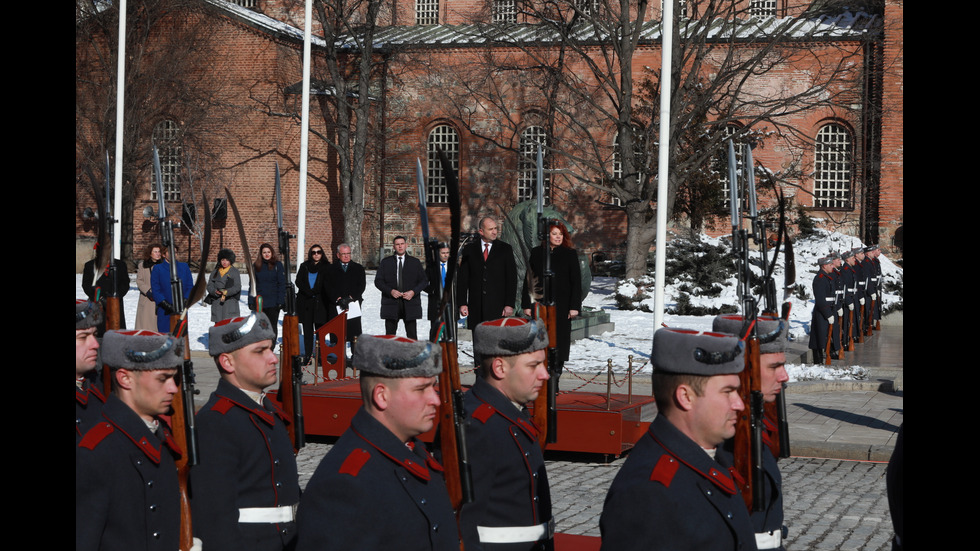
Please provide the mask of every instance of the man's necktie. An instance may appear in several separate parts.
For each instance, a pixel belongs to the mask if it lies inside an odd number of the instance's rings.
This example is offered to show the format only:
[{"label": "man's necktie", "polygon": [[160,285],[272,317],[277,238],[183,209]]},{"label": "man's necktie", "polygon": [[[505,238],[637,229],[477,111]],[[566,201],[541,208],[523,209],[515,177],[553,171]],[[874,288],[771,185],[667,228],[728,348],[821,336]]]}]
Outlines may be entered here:
[{"label": "man's necktie", "polygon": [[489,244],[485,243],[484,247],[483,257],[485,262],[487,260],[489,252]]}]

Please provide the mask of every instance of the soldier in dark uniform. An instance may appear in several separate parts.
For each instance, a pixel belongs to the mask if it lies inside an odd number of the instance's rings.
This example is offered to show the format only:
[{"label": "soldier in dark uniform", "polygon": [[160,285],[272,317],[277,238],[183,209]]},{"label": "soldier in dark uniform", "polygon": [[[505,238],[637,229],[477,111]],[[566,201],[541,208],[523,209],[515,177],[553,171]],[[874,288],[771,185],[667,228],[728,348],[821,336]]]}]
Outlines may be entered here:
[{"label": "soldier in dark uniform", "polygon": [[300,496],[296,461],[291,441],[285,425],[289,421],[282,409],[265,395],[264,389],[276,383],[278,359],[272,350],[275,336],[271,323],[263,312],[252,312],[249,316],[223,320],[209,329],[209,349],[221,376],[216,390],[196,416],[199,447],[199,464],[191,469],[192,508],[195,534],[206,542],[208,550],[262,550],[277,551],[289,548],[296,536],[295,515]]},{"label": "soldier in dark uniform", "polygon": [[549,375],[545,362],[549,336],[542,322],[514,317],[480,323],[473,331],[474,353],[479,363],[479,372],[473,387],[465,394],[466,440],[474,487],[474,501],[462,507],[460,525],[466,550],[536,550],[553,548],[554,520],[552,516],[550,493],[542,450],[538,442],[538,431],[522,406],[533,401],[546,386]]},{"label": "soldier in dark uniform", "polygon": [[103,341],[102,355],[105,365],[113,370],[113,392],[103,408],[102,419],[89,430],[76,448],[76,550],[128,551],[141,550],[175,551],[179,545],[180,513],[179,485],[175,459],[181,452],[174,441],[168,426],[159,416],[168,413],[178,388],[174,378],[183,359],[181,342],[168,335],[149,331],[107,331]]},{"label": "soldier in dark uniform", "polygon": [[[873,291],[869,290],[869,294],[873,300],[873,307],[869,321],[869,325],[873,328],[881,318],[881,310],[882,278],[881,264],[879,259],[880,253],[880,249],[878,245],[872,245],[866,248],[866,257],[870,259],[871,273],[868,280],[873,284]],[[871,284],[868,285],[870,290]]]},{"label": "soldier in dark uniform", "polygon": [[857,342],[863,342],[865,322],[866,318],[865,313],[865,306],[867,302],[867,295],[868,275],[864,265],[865,253],[863,247],[857,247],[853,249],[855,261],[854,267],[856,278],[855,321],[852,333]]},{"label": "soldier in dark uniform", "polygon": [[872,245],[864,248],[864,258],[860,260],[867,282],[865,292],[864,315],[862,327],[866,336],[870,336],[874,318],[875,302],[877,299],[877,288],[878,278],[875,265],[873,260],[873,256],[876,246]]},{"label": "soldier in dark uniform", "polygon": [[[767,450],[777,430],[775,423],[768,418],[763,418],[763,439],[767,446],[762,458],[764,474],[762,481],[764,508],[760,511],[749,511],[756,537],[756,544],[759,550],[784,549],[783,542],[787,534],[787,529],[783,524],[783,495],[781,485],[781,476],[775,456]],[[785,367],[788,324],[782,320],[760,315],[757,319],[757,330],[760,352],[760,369],[761,389],[765,402],[774,403],[789,377]],[[736,315],[720,315],[713,320],[713,331],[741,336],[743,329],[743,317]],[[731,457],[734,439],[727,441],[721,452]]]},{"label": "soldier in dark uniform", "polygon": [[731,466],[725,455],[717,453],[719,445],[734,435],[737,416],[745,407],[739,396],[739,374],[744,368],[743,346],[738,339],[729,335],[663,328],[654,333],[651,361],[653,368],[653,391],[659,412],[647,432],[633,448],[609,489],[600,520],[602,549],[619,551],[655,549],[689,549],[703,551],[751,550],[756,548],[753,526],[739,490],[729,471]]},{"label": "soldier in dark uniform", "polygon": [[414,551],[419,550],[459,551],[460,540],[455,517],[440,465],[427,451],[417,436],[433,428],[437,421],[440,403],[436,377],[441,371],[440,350],[437,345],[389,335],[379,336],[363,335],[353,353],[352,365],[361,371],[360,385],[363,405],[351,421],[351,425],[322,460],[303,494],[298,512],[298,550],[349,549]]},{"label": "soldier in dark uniform", "polygon": [[841,256],[837,251],[833,251],[827,256],[832,260],[833,269],[830,275],[834,284],[835,300],[834,308],[836,321],[833,327],[831,353],[832,359],[839,359],[839,354],[842,347],[842,322],[844,293],[845,295],[843,277],[840,270],[842,263]]},{"label": "soldier in dark uniform", "polygon": [[97,327],[103,322],[103,312],[100,303],[76,299],[76,445],[87,430],[101,417],[101,410],[106,398],[102,392],[100,382],[95,378],[100,345],[96,336]]},{"label": "soldier in dark uniform", "polygon": [[809,347],[813,352],[813,362],[819,364],[824,362],[827,343],[830,336],[830,326],[836,322],[836,311],[835,307],[836,295],[833,279],[831,275],[833,268],[832,260],[828,257],[822,257],[818,262],[820,269],[812,282],[812,290],[814,298],[814,304],[811,321]]},{"label": "soldier in dark uniform", "polygon": [[841,321],[843,339],[841,343],[842,349],[849,349],[853,338],[853,328],[855,317],[854,307],[856,299],[857,283],[857,274],[854,267],[855,261],[853,250],[847,250],[842,253],[842,257],[844,264],[841,269],[841,274],[844,286],[843,315]]}]

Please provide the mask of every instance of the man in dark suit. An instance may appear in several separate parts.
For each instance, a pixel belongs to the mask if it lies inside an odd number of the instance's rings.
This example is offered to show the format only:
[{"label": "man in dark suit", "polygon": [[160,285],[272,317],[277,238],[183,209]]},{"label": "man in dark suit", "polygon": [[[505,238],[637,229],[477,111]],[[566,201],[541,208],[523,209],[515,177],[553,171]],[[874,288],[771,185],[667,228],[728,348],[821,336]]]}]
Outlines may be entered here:
[{"label": "man in dark suit", "polygon": [[513,250],[509,244],[496,240],[499,232],[499,226],[492,218],[486,217],[481,220],[479,231],[481,239],[466,246],[462,252],[459,273],[458,296],[460,315],[468,318],[468,328],[473,329],[481,322],[513,315],[517,289],[517,273]]},{"label": "man in dark suit", "polygon": [[[427,277],[429,285],[426,289],[428,296],[427,317],[430,321],[430,341],[435,342],[438,336],[439,323],[438,322],[440,317],[439,306],[442,299],[445,283],[447,271],[451,269],[448,265],[450,250],[446,244],[440,242],[439,246],[439,262],[434,265],[426,267]],[[454,320],[447,320],[448,324]]]},{"label": "man in dark suit", "polygon": [[[328,319],[331,320],[338,315],[337,308],[347,310],[352,302],[362,303],[366,284],[366,276],[364,267],[359,263],[352,261],[352,247],[346,243],[342,243],[337,248],[338,261],[331,264],[327,270],[325,286],[325,299],[328,303]],[[347,342],[353,342],[362,332],[361,317],[350,318],[348,315],[346,337]]]},{"label": "man in dark suit", "polygon": [[403,320],[407,337],[416,341],[417,337],[416,320],[422,317],[421,298],[420,294],[428,284],[423,266],[418,259],[407,254],[407,242],[403,236],[396,236],[393,241],[395,253],[381,261],[375,277],[375,286],[382,292],[381,318],[385,320],[386,335],[395,335],[399,319]]}]

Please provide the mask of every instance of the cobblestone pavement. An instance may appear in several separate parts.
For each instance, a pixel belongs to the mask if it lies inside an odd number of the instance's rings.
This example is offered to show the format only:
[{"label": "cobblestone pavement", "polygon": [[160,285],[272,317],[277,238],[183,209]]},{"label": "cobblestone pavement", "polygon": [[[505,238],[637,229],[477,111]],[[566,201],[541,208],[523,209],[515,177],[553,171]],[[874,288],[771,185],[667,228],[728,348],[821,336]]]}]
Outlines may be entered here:
[{"label": "cobblestone pavement", "polygon": [[[790,533],[785,545],[788,551],[814,550],[871,551],[888,551],[893,532],[885,492],[885,463],[796,457],[780,461],[785,496],[784,515]],[[547,466],[558,530],[570,534],[599,536],[599,519],[607,490],[626,458],[622,457],[609,463],[590,462],[586,459],[548,460]],[[301,486],[305,487],[322,457],[330,448],[329,444],[313,442],[307,445],[298,456]]]}]

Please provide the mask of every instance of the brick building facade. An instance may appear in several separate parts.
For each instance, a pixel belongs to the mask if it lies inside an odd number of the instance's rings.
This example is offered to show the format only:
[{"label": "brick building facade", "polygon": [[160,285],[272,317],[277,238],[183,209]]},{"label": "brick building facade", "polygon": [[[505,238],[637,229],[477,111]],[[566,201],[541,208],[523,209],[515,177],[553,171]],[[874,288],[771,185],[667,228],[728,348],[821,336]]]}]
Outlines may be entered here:
[{"label": "brick building facade", "polygon": [[[373,123],[383,129],[385,137],[373,146],[365,183],[365,215],[359,247],[367,265],[378,261],[396,234],[406,235],[419,255],[420,233],[416,208],[415,158],[430,170],[430,142],[457,149],[465,230],[474,230],[480,217],[507,212],[529,192],[523,185],[528,168],[521,156],[522,139],[540,131],[549,148],[549,199],[572,224],[576,246],[586,251],[620,251],[626,235],[626,216],[602,188],[615,163],[616,127],[599,127],[599,118],[587,132],[549,118],[539,89],[515,81],[509,84],[509,97],[494,108],[464,110],[468,91],[460,89],[461,75],[489,56],[506,57],[517,64],[535,61],[527,49],[503,42],[489,46],[470,24],[512,21],[512,29],[533,28],[534,21],[507,0],[393,0],[379,15],[378,54],[383,69],[373,89],[379,91]],[[835,101],[782,114],[776,127],[758,127],[767,137],[755,153],[755,162],[779,174],[784,189],[823,226],[889,247],[903,217],[902,168],[902,3],[888,0],[881,15],[847,13],[822,20],[824,36],[802,34],[793,46],[806,55],[785,54],[788,61],[754,79],[754,91],[805,89],[824,64],[847,65],[850,77],[825,88]],[[264,241],[275,243],[272,167],[277,159],[283,172],[286,227],[296,233],[299,138],[299,96],[288,92],[301,80],[301,4],[287,0],[256,0],[249,10],[212,0],[202,16],[209,18],[221,56],[221,78],[234,112],[223,115],[221,128],[207,133],[212,198],[228,185],[242,211],[253,250]],[[311,137],[305,244],[319,243],[330,252],[343,240],[341,194],[336,173],[336,150]],[[139,173],[134,206],[134,249],[156,240],[155,225],[143,222],[141,211],[151,200],[149,169]],[[437,168],[429,180],[429,215],[435,237],[447,237],[449,207],[441,200]],[[653,30],[632,55],[631,66],[637,78],[660,66],[659,36]],[[80,214],[89,201],[86,187],[76,184],[76,235],[90,235],[95,227]],[[795,15],[795,2],[743,2],[775,11],[775,21]],[[213,244],[240,250],[233,223],[214,232]],[[311,130],[329,135],[322,118],[315,115],[316,98],[311,109]],[[570,63],[570,72],[587,75],[585,58]],[[653,2],[646,20],[657,23],[660,5]],[[577,161],[585,148],[594,150],[591,164]],[[584,106],[575,116],[580,122],[593,115]],[[536,45],[546,52],[557,44],[539,39]],[[77,133],[88,133],[88,126],[77,117]],[[739,46],[748,50],[759,47],[748,39]]]}]

